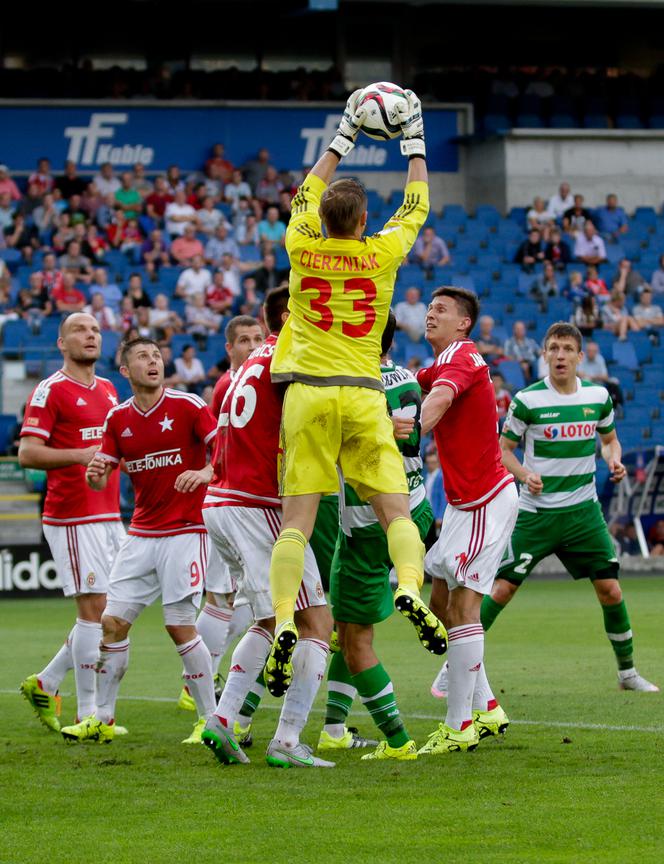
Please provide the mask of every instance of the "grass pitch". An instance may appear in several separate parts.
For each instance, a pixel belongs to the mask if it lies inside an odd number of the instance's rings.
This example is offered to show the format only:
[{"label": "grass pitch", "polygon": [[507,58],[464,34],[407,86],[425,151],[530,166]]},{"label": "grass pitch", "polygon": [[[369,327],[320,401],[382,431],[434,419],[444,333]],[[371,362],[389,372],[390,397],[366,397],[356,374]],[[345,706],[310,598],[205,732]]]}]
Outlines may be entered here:
[{"label": "grass pitch", "polygon": [[[250,766],[220,767],[205,748],[180,745],[194,719],[174,705],[181,685],[179,660],[162,627],[159,607],[148,610],[133,629],[130,666],[121,688],[118,717],[131,734],[108,745],[69,745],[42,728],[16,689],[22,678],[44,666],[72,624],[72,604],[60,599],[0,602],[0,864],[161,864],[190,861],[199,864],[320,864],[501,862],[603,862],[660,862],[664,860],[663,695],[618,692],[613,655],[603,632],[601,613],[588,583],[532,581],[488,633],[486,657],[489,676],[513,723],[503,741],[484,741],[475,752],[400,764],[359,762],[361,750],[338,755],[336,770],[271,770],[264,762],[264,749],[276,725],[278,703],[269,697],[256,716]],[[390,672],[411,736],[423,744],[445,707],[428,693],[439,663],[420,648],[408,623],[396,616],[378,629],[378,652]],[[664,686],[663,639],[664,596],[661,579],[626,579],[624,586],[633,625],[638,669]],[[302,740],[315,745],[322,720],[324,685]],[[368,736],[373,726],[359,703],[351,720]],[[76,706],[71,695],[63,698],[63,722],[71,722]],[[74,680],[67,679],[62,691],[71,694]]]}]

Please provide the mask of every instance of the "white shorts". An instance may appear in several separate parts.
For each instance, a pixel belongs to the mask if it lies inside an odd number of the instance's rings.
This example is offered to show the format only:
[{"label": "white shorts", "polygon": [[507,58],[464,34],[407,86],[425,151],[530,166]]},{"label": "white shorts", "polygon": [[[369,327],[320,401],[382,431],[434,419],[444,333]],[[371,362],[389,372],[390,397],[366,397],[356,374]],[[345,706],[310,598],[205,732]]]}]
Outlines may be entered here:
[{"label": "white shorts", "polygon": [[499,492],[497,496],[484,506],[472,511],[458,509],[448,503],[445,511],[439,538],[425,556],[424,571],[434,578],[445,579],[450,588],[465,587],[481,594],[490,594],[499,565],[515,524],[518,512],[518,496],[515,484],[511,483]]},{"label": "white shorts", "polygon": [[122,543],[127,536],[121,521],[102,521],[73,525],[43,525],[43,532],[50,548],[63,591],[65,596],[95,593],[105,594],[108,590],[109,576],[114,560]]},{"label": "white shorts", "polygon": [[221,557],[214,543],[208,543],[208,562],[205,577],[205,588],[207,592],[213,593],[219,595],[226,595],[234,593],[237,589],[236,581],[227,563]]},{"label": "white shorts", "polygon": [[205,581],[208,539],[205,533],[191,533],[156,538],[129,535],[118,553],[110,574],[107,598],[107,613],[132,622],[141,610],[150,605],[161,595],[163,605],[171,604],[189,598],[197,610],[199,606]]},{"label": "white shorts", "polygon": [[[272,550],[281,528],[281,511],[276,509],[222,506],[205,508],[203,516],[211,540],[228,566],[231,574],[237,580],[237,590],[234,606],[249,605],[256,621],[274,616],[270,587],[269,575]],[[304,575],[296,603],[296,610],[327,605],[318,569],[312,549],[309,543],[305,549]]]}]

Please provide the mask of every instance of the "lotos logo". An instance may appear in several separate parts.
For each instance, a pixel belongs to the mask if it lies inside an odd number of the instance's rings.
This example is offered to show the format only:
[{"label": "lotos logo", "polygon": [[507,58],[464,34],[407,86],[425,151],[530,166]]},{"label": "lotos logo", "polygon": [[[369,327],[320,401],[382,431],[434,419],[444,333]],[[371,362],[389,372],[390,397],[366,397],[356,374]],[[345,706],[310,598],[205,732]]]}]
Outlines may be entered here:
[{"label": "lotos logo", "polygon": [[559,435],[559,431],[556,427],[549,425],[544,428],[544,435],[546,439],[550,440],[554,439]]},{"label": "lotos logo", "polygon": [[[339,122],[338,115],[327,115],[325,126],[321,128],[310,127],[301,129],[300,136],[306,142],[301,164],[306,165],[313,165],[325,151],[329,142],[335,133]],[[344,166],[366,167],[381,167],[385,165],[388,154],[385,146],[379,143],[368,145],[358,143],[355,147],[344,159]]]},{"label": "lotos logo", "polygon": [[140,163],[146,166],[154,162],[154,149],[140,144],[124,144],[116,147],[109,143],[99,143],[105,139],[114,139],[117,126],[126,124],[130,118],[128,113],[117,113],[95,112],[90,115],[89,125],[81,127],[66,127],[63,134],[70,140],[66,159],[84,166],[94,166],[109,162],[114,165],[132,165]]},{"label": "lotos logo", "polygon": [[549,440],[557,438],[559,434],[561,439],[588,439],[595,435],[597,425],[596,421],[591,423],[569,423],[564,425],[559,428],[554,426],[548,426],[543,429],[545,438]]}]

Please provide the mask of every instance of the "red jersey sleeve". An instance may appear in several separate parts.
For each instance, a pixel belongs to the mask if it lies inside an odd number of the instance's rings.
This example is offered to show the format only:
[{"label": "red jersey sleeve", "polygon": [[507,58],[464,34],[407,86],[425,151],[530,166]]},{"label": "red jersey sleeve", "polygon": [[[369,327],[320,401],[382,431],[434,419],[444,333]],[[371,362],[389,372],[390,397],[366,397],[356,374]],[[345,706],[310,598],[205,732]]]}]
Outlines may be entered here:
[{"label": "red jersey sleeve", "polygon": [[206,444],[212,446],[217,429],[217,423],[208,406],[201,402],[201,406],[191,406],[196,413],[194,420],[194,432],[197,438]]},{"label": "red jersey sleeve", "polygon": [[431,387],[448,386],[454,393],[455,398],[459,396],[474,382],[478,366],[473,359],[472,353],[461,345],[459,350],[452,352],[448,349],[441,354],[435,368],[434,379]]},{"label": "red jersey sleeve", "polygon": [[45,440],[49,440],[52,434],[57,414],[57,392],[51,389],[47,381],[42,381],[35,389],[27,402],[20,437],[31,436],[39,437]]},{"label": "red jersey sleeve", "polygon": [[222,404],[226,393],[232,383],[230,374],[227,370],[218,380],[215,385],[211,402],[209,408],[215,418],[218,418],[220,413]]},{"label": "red jersey sleeve", "polygon": [[431,367],[422,368],[417,371],[416,376],[417,381],[424,393],[430,392],[432,386],[433,374],[435,370],[435,366],[429,366]]},{"label": "red jersey sleeve", "polygon": [[104,423],[102,433],[102,439],[99,452],[100,457],[113,464],[113,467],[117,467],[122,457],[117,436],[117,418],[115,417],[116,409],[111,409],[108,414]]}]

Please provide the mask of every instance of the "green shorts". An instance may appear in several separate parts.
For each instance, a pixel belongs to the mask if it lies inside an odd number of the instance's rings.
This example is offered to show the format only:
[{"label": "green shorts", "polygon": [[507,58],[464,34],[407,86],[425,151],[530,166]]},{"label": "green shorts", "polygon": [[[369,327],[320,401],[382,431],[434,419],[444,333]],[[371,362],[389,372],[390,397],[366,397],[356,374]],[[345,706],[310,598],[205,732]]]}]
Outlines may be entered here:
[{"label": "green shorts", "polygon": [[[334,619],[345,623],[374,624],[384,620],[390,616],[393,610],[393,600],[389,577],[392,566],[389,556],[386,536],[379,523],[355,529],[350,537],[339,529],[330,577],[330,596]],[[423,541],[427,535],[434,518],[428,501],[424,500],[410,513]]]},{"label": "green shorts", "polygon": [[517,585],[521,584],[539,562],[551,554],[555,554],[574,579],[618,578],[618,565],[615,548],[599,503],[591,501],[571,511],[537,512],[519,511],[516,524],[496,577]]},{"label": "green shorts", "polygon": [[333,558],[337,536],[339,532],[339,502],[337,494],[321,497],[314,529],[310,541],[325,590],[329,590],[331,564]]}]

